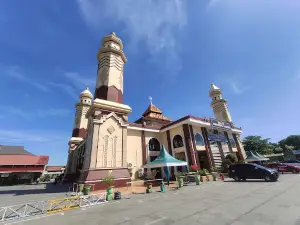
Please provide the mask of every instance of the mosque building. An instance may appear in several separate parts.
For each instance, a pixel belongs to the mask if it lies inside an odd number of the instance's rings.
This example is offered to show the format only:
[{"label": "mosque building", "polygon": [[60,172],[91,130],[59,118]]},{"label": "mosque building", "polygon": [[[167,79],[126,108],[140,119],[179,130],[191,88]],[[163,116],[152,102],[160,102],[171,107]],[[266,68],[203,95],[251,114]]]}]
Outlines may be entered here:
[{"label": "mosque building", "polygon": [[[212,99],[211,104],[215,118],[201,118],[189,115],[174,121],[166,117],[160,109],[153,104],[151,99],[148,107],[139,119],[134,122],[128,122],[128,116],[132,110],[128,105],[123,104],[123,70],[127,59],[123,51],[122,40],[113,33],[104,37],[97,56],[98,66],[96,85],[94,97],[88,88],[81,93],[79,97],[80,101],[76,104],[76,113],[73,131],[69,143],[68,160],[65,175],[65,179],[87,184],[93,184],[96,191],[104,187],[100,180],[110,174],[115,177],[115,186],[125,186],[127,182],[135,178],[143,171],[142,166],[155,159],[159,154],[162,145],[164,145],[170,154],[176,158],[187,162],[189,166],[196,165],[206,169],[221,166],[221,162],[228,153],[234,153],[239,160],[244,160],[246,156],[240,137],[242,130],[233,124],[227,105],[227,101],[223,99],[221,89],[212,83],[209,90],[209,95]],[[175,168],[176,171],[184,168]]]}]

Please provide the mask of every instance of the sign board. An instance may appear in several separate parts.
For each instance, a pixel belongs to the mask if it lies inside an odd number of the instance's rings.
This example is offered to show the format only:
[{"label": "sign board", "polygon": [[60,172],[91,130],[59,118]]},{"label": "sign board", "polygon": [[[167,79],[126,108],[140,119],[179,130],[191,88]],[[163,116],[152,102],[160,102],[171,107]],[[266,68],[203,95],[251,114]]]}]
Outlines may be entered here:
[{"label": "sign board", "polygon": [[211,141],[228,142],[227,141],[226,137],[222,134],[214,134],[210,133],[208,135],[208,139]]},{"label": "sign board", "polygon": [[232,127],[231,123],[229,122],[222,122],[215,119],[211,119],[211,126],[214,128],[221,128],[230,130]]}]

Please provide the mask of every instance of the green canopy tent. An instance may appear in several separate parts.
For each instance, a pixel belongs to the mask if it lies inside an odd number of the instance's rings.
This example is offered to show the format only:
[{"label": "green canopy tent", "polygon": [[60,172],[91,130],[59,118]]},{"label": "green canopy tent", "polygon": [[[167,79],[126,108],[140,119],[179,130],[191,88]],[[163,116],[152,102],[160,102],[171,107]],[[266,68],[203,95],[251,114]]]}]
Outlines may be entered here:
[{"label": "green canopy tent", "polygon": [[267,161],[270,159],[266,157],[262,155],[261,155],[255,151],[256,156],[257,156],[262,159],[264,159],[261,161]]},{"label": "green canopy tent", "polygon": [[247,162],[257,162],[266,161],[266,159],[264,158],[262,158],[256,155],[251,151],[248,151],[247,154],[247,158],[244,160]]},{"label": "green canopy tent", "polygon": [[170,174],[169,167],[172,166],[187,166],[187,162],[179,160],[171,156],[166,150],[164,145],[163,144],[159,155],[154,161],[148,163],[142,167],[145,168],[164,168],[165,173],[169,184],[170,178]]},{"label": "green canopy tent", "polygon": [[153,161],[148,163],[142,167],[145,168],[157,168],[175,166],[187,166],[187,162],[179,160],[171,156],[166,150],[164,145],[162,145],[159,156]]}]

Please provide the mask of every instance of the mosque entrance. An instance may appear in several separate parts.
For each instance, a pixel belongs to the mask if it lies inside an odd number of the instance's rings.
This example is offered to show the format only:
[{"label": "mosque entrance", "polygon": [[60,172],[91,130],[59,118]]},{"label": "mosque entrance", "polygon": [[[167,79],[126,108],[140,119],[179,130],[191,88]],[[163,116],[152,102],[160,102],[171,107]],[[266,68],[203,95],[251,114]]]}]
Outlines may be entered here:
[{"label": "mosque entrance", "polygon": [[208,169],[209,171],[210,167],[208,156],[207,153],[208,155],[207,151],[198,151],[198,157],[201,170],[202,169]]},{"label": "mosque entrance", "polygon": [[[175,158],[179,160],[186,161],[185,152],[181,152],[179,153],[175,153]],[[177,172],[187,172],[186,166],[177,166],[176,168]]]}]

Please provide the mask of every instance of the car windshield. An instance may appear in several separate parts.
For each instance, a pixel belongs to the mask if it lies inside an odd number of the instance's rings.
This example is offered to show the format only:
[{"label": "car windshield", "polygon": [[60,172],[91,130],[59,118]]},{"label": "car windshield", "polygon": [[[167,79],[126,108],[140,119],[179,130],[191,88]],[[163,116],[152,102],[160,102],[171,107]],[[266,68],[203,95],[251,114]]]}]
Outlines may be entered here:
[{"label": "car windshield", "polygon": [[251,163],[251,165],[255,165],[254,166],[259,168],[262,169],[267,169],[265,167],[258,164]]}]

